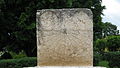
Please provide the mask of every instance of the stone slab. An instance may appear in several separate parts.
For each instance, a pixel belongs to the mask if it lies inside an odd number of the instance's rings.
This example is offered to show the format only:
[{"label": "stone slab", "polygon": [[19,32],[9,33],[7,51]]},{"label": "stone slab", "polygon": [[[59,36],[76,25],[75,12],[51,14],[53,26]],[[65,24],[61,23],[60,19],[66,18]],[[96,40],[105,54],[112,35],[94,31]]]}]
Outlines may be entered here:
[{"label": "stone slab", "polygon": [[93,28],[92,13],[89,9],[81,8],[76,8],[74,9],[48,9],[38,10],[37,13],[37,62],[38,66],[93,66]]},{"label": "stone slab", "polygon": [[86,66],[45,66],[41,67],[37,66],[39,67],[23,67],[26,68],[107,68],[105,67],[98,67]]}]

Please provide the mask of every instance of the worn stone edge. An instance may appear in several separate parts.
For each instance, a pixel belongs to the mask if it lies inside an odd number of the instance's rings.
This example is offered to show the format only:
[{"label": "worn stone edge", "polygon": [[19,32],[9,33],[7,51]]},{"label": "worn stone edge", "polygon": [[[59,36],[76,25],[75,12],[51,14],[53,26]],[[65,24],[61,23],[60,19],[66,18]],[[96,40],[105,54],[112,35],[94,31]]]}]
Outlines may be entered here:
[{"label": "worn stone edge", "polygon": [[82,11],[86,13],[90,18],[91,19],[93,19],[93,14],[91,10],[87,8],[65,8],[61,9],[47,9],[37,10],[36,16],[37,14],[39,17],[40,13],[40,12],[53,11],[64,11],[71,10],[78,11],[76,10],[81,11]]}]

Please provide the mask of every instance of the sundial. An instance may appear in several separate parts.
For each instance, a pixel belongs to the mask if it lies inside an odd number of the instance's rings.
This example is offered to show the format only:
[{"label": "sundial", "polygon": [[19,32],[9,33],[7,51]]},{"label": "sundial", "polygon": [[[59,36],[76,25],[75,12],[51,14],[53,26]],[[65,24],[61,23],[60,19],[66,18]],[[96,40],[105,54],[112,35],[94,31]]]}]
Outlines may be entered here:
[{"label": "sundial", "polygon": [[61,10],[58,9],[54,10],[42,10],[38,12],[37,17],[37,22],[38,20],[37,27],[37,38],[38,56],[38,65],[52,66],[70,66],[80,65],[88,66],[86,65],[92,66],[93,64],[93,55],[92,40],[93,34],[92,17],[90,11],[91,10],[84,11],[84,9],[73,9],[69,10],[67,9],[63,9]]}]

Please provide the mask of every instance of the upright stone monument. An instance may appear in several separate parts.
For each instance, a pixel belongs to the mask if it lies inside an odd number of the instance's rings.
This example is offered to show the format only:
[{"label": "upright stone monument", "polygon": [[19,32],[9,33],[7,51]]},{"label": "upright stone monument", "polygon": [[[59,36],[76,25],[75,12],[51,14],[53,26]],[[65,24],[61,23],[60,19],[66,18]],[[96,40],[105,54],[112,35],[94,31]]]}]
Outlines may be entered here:
[{"label": "upright stone monument", "polygon": [[[48,9],[38,10],[37,13],[37,62],[38,66],[78,66],[78,68],[93,68],[93,28],[92,12],[88,9],[82,8],[77,8],[75,9]],[[104,68],[102,67],[94,67],[95,68]],[[46,67],[44,68],[48,68],[50,67]]]},{"label": "upright stone monument", "polygon": [[37,22],[38,20],[37,29],[37,37],[38,57],[37,55],[38,61],[38,65],[43,66],[78,66],[93,66],[93,28],[92,17],[92,13],[90,10],[86,9],[44,9],[46,10],[41,10],[37,12]]}]

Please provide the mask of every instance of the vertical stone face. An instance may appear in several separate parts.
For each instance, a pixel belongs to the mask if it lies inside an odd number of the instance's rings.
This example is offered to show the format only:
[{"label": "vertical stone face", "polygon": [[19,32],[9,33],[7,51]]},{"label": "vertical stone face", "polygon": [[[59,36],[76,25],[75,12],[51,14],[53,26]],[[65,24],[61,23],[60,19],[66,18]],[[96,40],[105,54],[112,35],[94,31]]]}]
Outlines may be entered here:
[{"label": "vertical stone face", "polygon": [[78,8],[76,9],[47,9],[41,10],[37,12],[37,50],[38,48],[37,52],[38,56],[37,55],[38,61],[38,66],[93,66],[93,27],[92,16],[92,12],[88,9],[82,9]]}]

